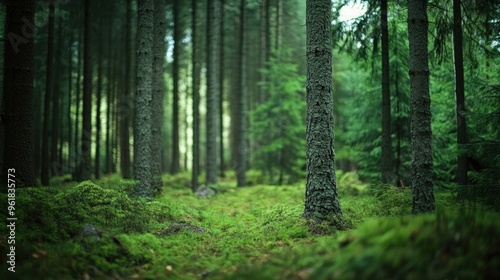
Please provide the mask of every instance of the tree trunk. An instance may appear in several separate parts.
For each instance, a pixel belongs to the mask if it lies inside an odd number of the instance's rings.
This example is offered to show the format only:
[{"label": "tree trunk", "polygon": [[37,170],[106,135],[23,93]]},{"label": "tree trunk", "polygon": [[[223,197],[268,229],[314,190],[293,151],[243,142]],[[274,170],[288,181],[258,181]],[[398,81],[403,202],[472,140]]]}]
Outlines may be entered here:
[{"label": "tree trunk", "polygon": [[131,58],[132,54],[131,49],[131,34],[132,0],[127,0],[126,5],[125,34],[125,39],[124,43],[125,47],[124,54],[125,63],[124,76],[124,90],[120,95],[120,116],[119,120],[120,142],[120,170],[124,179],[128,179],[132,177],[131,174],[130,142],[130,134],[129,130],[130,118],[132,111],[130,99],[131,83]]},{"label": "tree trunk", "polygon": [[245,31],[245,0],[240,0],[240,16],[239,35],[238,58],[239,62],[238,65],[240,66],[238,80],[240,89],[238,93],[238,103],[237,110],[238,114],[237,139],[237,164],[236,168],[237,186],[241,187],[246,185],[246,163],[247,159],[246,154],[246,103],[245,72],[245,42],[244,29]]},{"label": "tree trunk", "polygon": [[[102,66],[103,68],[102,62],[103,58],[102,51],[103,38],[102,37],[102,28],[99,28],[98,56],[97,60],[98,62],[97,72],[97,76],[96,109],[96,125],[95,152],[94,175],[95,179],[100,179],[100,171],[101,167],[100,163],[101,147],[101,113],[102,91]],[[99,26],[102,26],[102,14],[99,17]],[[102,4],[100,8],[102,9]]]},{"label": "tree trunk", "polygon": [[52,176],[61,176],[62,167],[62,163],[59,159],[58,154],[58,146],[63,144],[59,143],[61,131],[59,130],[59,126],[61,121],[59,113],[60,109],[60,105],[59,98],[60,94],[59,90],[61,86],[61,60],[60,55],[62,51],[62,17],[59,17],[58,24],[57,47],[55,51],[59,55],[56,57],[57,61],[54,67],[54,76],[57,80],[52,87],[52,113],[51,124],[50,157],[50,172]]},{"label": "tree trunk", "polygon": [[333,103],[332,86],[332,51],[331,28],[331,11],[332,5],[330,0],[306,0],[306,24],[307,40],[306,44],[307,68],[306,97],[307,103],[306,142],[306,161],[307,176],[304,217],[322,220],[332,215],[341,216],[342,212],[338,197],[335,172],[334,135]]},{"label": "tree trunk", "polygon": [[84,50],[83,54],[84,58],[83,65],[83,101],[82,124],[81,156],[81,162],[79,172],[78,181],[90,180],[91,171],[91,138],[92,126],[91,122],[92,102],[92,78],[91,39],[90,35],[91,25],[90,0],[84,0]]},{"label": "tree trunk", "polygon": [[78,181],[80,174],[79,170],[81,161],[81,154],[79,148],[79,141],[78,137],[80,132],[80,116],[81,112],[80,110],[81,88],[81,84],[82,66],[81,68],[82,60],[82,48],[81,50],[82,42],[82,32],[81,28],[78,34],[78,48],[77,67],[76,90],[76,97],[75,104],[76,102],[75,119],[74,147],[75,155],[73,161],[73,179]]},{"label": "tree trunk", "polygon": [[219,49],[220,53],[219,62],[220,63],[219,70],[220,70],[219,77],[220,81],[219,82],[220,88],[219,86],[220,91],[219,98],[219,148],[220,158],[219,162],[220,166],[220,176],[225,177],[224,149],[224,124],[223,119],[224,115],[223,113],[224,91],[224,31],[224,14],[225,0],[221,0],[221,13],[220,18],[221,16],[220,32],[221,36]]},{"label": "tree trunk", "polygon": [[4,41],[4,77],[2,106],[4,115],[0,119],[0,125],[4,125],[3,163],[0,181],[7,187],[8,179],[15,179],[16,187],[32,186],[36,184],[33,161],[33,83],[34,25],[35,1],[31,0],[22,1],[10,0],[6,2],[5,34],[9,42]]},{"label": "tree trunk", "polygon": [[212,185],[217,183],[217,130],[218,110],[219,80],[219,53],[218,48],[220,45],[220,12],[221,4],[220,0],[214,0],[208,2],[207,27],[207,108],[206,119],[207,123],[206,127],[207,131],[206,150],[207,154],[206,159],[206,163],[207,185]]},{"label": "tree trunk", "polygon": [[389,54],[389,38],[387,13],[388,14],[387,0],[381,0],[381,16],[382,50],[382,122],[381,169],[381,175],[382,183],[390,183],[392,180],[392,154],[391,131],[391,116],[390,93],[390,77]]},{"label": "tree trunk", "polygon": [[152,101],[153,99],[152,134],[152,186],[155,193],[160,193],[162,185],[162,165],[162,149],[163,137],[162,133],[163,119],[164,82],[163,71],[165,56],[165,35],[166,31],[165,14],[166,6],[164,0],[155,0],[154,38],[153,49],[154,56],[153,61],[154,65],[153,66],[153,92]]},{"label": "tree trunk", "polygon": [[[459,148],[463,147],[467,142],[466,112],[464,88],[464,72],[463,51],[462,26],[461,22],[462,18],[461,13],[461,0],[453,0],[453,13],[454,17],[453,40],[454,61],[455,73],[455,87],[456,109],[457,144]],[[468,183],[467,168],[467,157],[465,154],[459,153],[458,157],[457,180],[458,186],[466,186]]]},{"label": "tree trunk", "polygon": [[154,0],[145,0],[143,1],[138,1],[138,20],[137,79],[136,107],[134,136],[134,178],[137,182],[134,188],[134,193],[138,196],[151,199],[153,194],[151,184],[152,175],[151,170],[151,150],[152,134],[151,130],[152,114],[152,74],[153,56],[152,52],[154,27]]},{"label": "tree trunk", "polygon": [[428,48],[428,33],[427,2],[419,0],[409,0],[408,5],[408,27],[410,60],[409,65],[411,101],[411,132],[412,160],[411,164],[412,174],[413,198],[413,213],[415,214],[434,211],[433,176],[431,117],[429,87]]},{"label": "tree trunk", "polygon": [[174,41],[173,58],[174,56],[173,65],[173,97],[172,110],[173,114],[172,139],[172,167],[171,173],[174,174],[180,172],[180,168],[179,133],[179,82],[180,60],[181,59],[180,54],[182,32],[180,24],[180,0],[174,0],[173,8],[174,12],[173,16],[174,18],[174,38],[173,36]]},{"label": "tree trunk", "polygon": [[199,151],[200,143],[200,118],[199,109],[200,97],[199,93],[201,73],[200,72],[200,59],[199,50],[200,52],[199,41],[198,17],[197,8],[197,1],[192,1],[192,32],[193,42],[192,49],[193,47],[192,60],[192,81],[193,115],[193,152],[192,175],[192,189],[194,193],[198,188],[199,163],[200,149]]},{"label": "tree trunk", "polygon": [[42,141],[42,146],[41,183],[42,185],[47,186],[50,184],[50,139],[49,130],[50,126],[51,110],[51,104],[50,106],[51,97],[53,61],[53,48],[54,26],[54,18],[55,14],[54,9],[54,0],[50,0],[49,7],[48,35],[47,44],[46,74],[45,93],[43,122]]}]

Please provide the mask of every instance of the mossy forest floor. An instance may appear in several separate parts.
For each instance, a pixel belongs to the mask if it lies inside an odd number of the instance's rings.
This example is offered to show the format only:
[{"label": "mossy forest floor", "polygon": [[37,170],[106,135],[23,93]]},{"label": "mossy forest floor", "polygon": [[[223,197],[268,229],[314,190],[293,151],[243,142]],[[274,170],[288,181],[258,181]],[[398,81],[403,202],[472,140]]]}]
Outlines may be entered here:
[{"label": "mossy forest floor", "polygon": [[[2,264],[1,279],[500,279],[500,214],[484,204],[456,200],[453,191],[436,189],[437,213],[417,216],[411,216],[411,189],[365,184],[357,179],[356,174],[338,172],[339,195],[344,214],[351,225],[350,229],[339,231],[326,224],[308,222],[302,218],[305,182],[282,186],[261,185],[256,178],[252,186],[237,189],[231,174],[221,181],[216,196],[204,198],[194,196],[189,187],[189,173],[164,177],[163,194],[150,202],[133,200],[128,196],[134,183],[114,176],[77,184],[64,182],[64,177],[54,179],[51,187],[18,189],[16,195],[16,273],[7,271],[7,252],[0,256]],[[8,231],[4,226],[1,232],[0,247],[4,253],[11,245],[7,244]],[[6,209],[7,196],[2,194],[2,208]],[[0,218],[6,221],[5,210]]]}]

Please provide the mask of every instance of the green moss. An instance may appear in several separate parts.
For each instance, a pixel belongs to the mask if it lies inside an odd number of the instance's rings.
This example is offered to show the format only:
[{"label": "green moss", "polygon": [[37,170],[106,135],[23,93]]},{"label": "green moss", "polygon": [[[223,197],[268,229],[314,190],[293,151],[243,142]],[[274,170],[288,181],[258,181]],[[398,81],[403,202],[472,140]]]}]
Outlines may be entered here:
[{"label": "green moss", "polygon": [[[18,252],[20,277],[29,279],[39,275],[44,279],[71,279],[88,277],[97,279],[128,278],[161,279],[165,278],[186,279],[223,279],[228,277],[235,279],[319,279],[402,278],[411,271],[421,270],[423,279],[430,273],[426,266],[439,270],[438,276],[448,277],[454,268],[463,267],[464,272],[456,275],[466,278],[472,269],[478,269],[482,276],[491,276],[491,264],[497,264],[494,240],[490,240],[485,236],[500,236],[496,226],[488,226],[488,222],[498,219],[497,214],[487,214],[482,218],[477,214],[463,215],[453,213],[438,217],[431,215],[399,218],[401,214],[411,210],[411,190],[386,186],[377,190],[360,183],[354,174],[340,174],[339,188],[348,187],[358,190],[342,193],[340,200],[345,218],[358,228],[339,231],[327,223],[311,223],[302,218],[305,182],[281,186],[258,185],[244,188],[235,188],[234,172],[228,172],[226,177],[219,182],[217,195],[209,198],[197,198],[188,186],[190,178],[183,173],[176,176],[164,175],[164,192],[151,202],[139,201],[130,198],[127,189],[131,181],[114,176],[93,183],[89,181],[73,186],[65,185],[60,187],[19,189],[16,198],[19,205],[18,219],[23,221],[18,231],[19,245]],[[436,193],[436,204],[441,208],[456,209],[460,206],[450,193]],[[98,239],[81,235],[84,224],[94,225],[100,231]],[[180,224],[188,225],[172,234],[161,234]],[[478,260],[471,259],[473,254],[477,254]],[[457,231],[460,239],[454,242]],[[204,232],[192,229],[204,228]]]}]

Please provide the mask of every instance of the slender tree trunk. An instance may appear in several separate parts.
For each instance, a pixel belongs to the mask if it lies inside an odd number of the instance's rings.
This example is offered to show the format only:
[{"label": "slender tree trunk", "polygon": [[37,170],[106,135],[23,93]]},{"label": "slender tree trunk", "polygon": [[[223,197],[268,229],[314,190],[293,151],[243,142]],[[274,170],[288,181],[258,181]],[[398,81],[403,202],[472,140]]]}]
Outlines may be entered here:
[{"label": "slender tree trunk", "polygon": [[246,104],[247,98],[246,94],[245,73],[245,65],[246,61],[244,48],[245,48],[245,9],[245,0],[240,0],[240,18],[239,35],[238,58],[239,62],[238,64],[240,68],[239,71],[240,73],[238,79],[240,90],[238,93],[238,105],[237,110],[238,114],[237,139],[237,165],[236,169],[237,183],[238,187],[246,186],[246,163],[247,159],[246,154]]},{"label": "slender tree trunk", "polygon": [[221,4],[220,0],[216,0],[208,2],[207,27],[207,108],[206,119],[207,123],[206,127],[207,131],[206,150],[206,163],[207,185],[217,184],[217,129],[218,111],[219,79],[219,53],[218,48],[220,45],[220,14]]},{"label": "slender tree trunk", "polygon": [[[102,44],[102,28],[99,28],[99,32],[98,37],[99,35],[98,50],[98,57],[97,59],[98,63],[97,72],[97,76],[96,107],[96,113],[95,117],[96,125],[95,153],[94,173],[95,179],[100,179],[100,171],[101,167],[100,163],[101,149],[101,113],[102,91],[102,69],[103,65]],[[102,15],[99,18],[99,26],[102,26]],[[102,4],[100,8],[102,9]]]},{"label": "slender tree trunk", "polygon": [[151,133],[152,111],[152,74],[153,56],[154,10],[154,0],[138,1],[138,19],[137,80],[136,107],[134,136],[134,178],[137,182],[134,188],[134,193],[139,196],[147,199],[151,199],[153,194],[151,183],[152,176],[151,169],[152,164],[151,151],[152,131]]},{"label": "slender tree trunk", "polygon": [[409,37],[410,67],[411,115],[412,174],[413,198],[413,213],[415,214],[434,211],[433,176],[432,145],[431,144],[432,137],[429,86],[428,49],[428,33],[427,2],[419,0],[409,0],[408,5],[408,33]]},{"label": "slender tree trunk", "polygon": [[280,50],[282,46],[283,20],[283,0],[276,0],[276,49]]},{"label": "slender tree trunk", "polygon": [[131,58],[132,54],[131,49],[131,34],[132,0],[127,0],[126,3],[125,36],[125,40],[124,44],[125,48],[124,53],[125,64],[124,73],[124,90],[120,95],[120,116],[119,120],[120,142],[120,170],[124,179],[129,179],[133,176],[131,176],[130,140],[130,133],[129,129],[130,125],[130,116],[132,112],[130,99],[131,83]]},{"label": "slender tree trunk", "polygon": [[[108,48],[107,56],[108,60],[107,69],[106,100],[106,124],[105,147],[105,161],[104,172],[107,174],[111,173],[112,157],[111,132],[111,121],[112,117],[111,115],[112,103],[111,99],[112,79],[113,81],[112,72],[112,54],[111,49],[113,48]],[[108,45],[111,46],[113,42],[112,37],[112,25],[113,24],[109,23],[107,36],[108,38]],[[126,88],[120,93],[120,108],[124,108],[123,103],[124,95],[126,95]],[[122,115],[120,110],[120,120],[119,122],[120,130],[117,132],[120,133],[120,141],[122,141],[121,137]],[[110,9],[110,13],[109,17],[113,19],[113,9]],[[123,70],[125,73],[130,70],[125,66]],[[124,45],[130,45],[129,41],[125,40]],[[131,32],[127,29],[124,29],[125,37],[127,32]],[[125,85],[130,81],[124,80]],[[129,104],[129,100],[125,100],[126,104]],[[130,13],[128,7],[126,13]],[[128,28],[130,28],[130,23],[128,23]],[[122,177],[124,177],[123,174],[123,168],[122,171]],[[128,166],[130,166],[130,162],[128,162]],[[130,58],[125,57],[125,60]],[[121,142],[120,145],[121,148]]]},{"label": "slender tree trunk", "polygon": [[199,92],[201,75],[200,70],[200,57],[199,53],[200,49],[199,44],[198,14],[197,1],[192,1],[192,35],[193,39],[192,68],[192,83],[193,113],[193,151],[192,174],[192,189],[194,193],[198,188],[199,162],[200,148],[200,116],[199,111],[200,97]]},{"label": "slender tree trunk", "polygon": [[[67,172],[71,170],[71,168],[74,156],[73,143],[73,129],[71,109],[72,102],[73,88],[73,51],[70,49],[68,52],[68,59],[69,63],[68,70],[68,91],[67,100],[68,104],[66,114],[68,129],[67,139],[68,147],[68,152],[67,165],[68,169],[65,171]],[[70,46],[72,46],[74,38],[73,37],[73,30],[69,30],[68,33],[69,38]],[[71,16],[71,11],[70,14]]]},{"label": "slender tree trunk", "polygon": [[[462,26],[461,22],[462,18],[461,13],[461,0],[453,0],[453,13],[454,17],[453,40],[454,61],[455,73],[455,88],[456,110],[457,143],[459,148],[463,147],[467,142],[466,114],[464,87],[464,72],[463,51]],[[468,183],[467,168],[467,157],[465,154],[459,153],[458,159],[457,178],[457,182],[459,186],[466,186]]]},{"label": "slender tree trunk", "polygon": [[[268,12],[269,4],[270,0],[261,0],[260,15],[260,61],[259,66],[261,69],[265,68],[268,57],[268,36],[269,28],[268,30],[269,18]],[[260,86],[259,93],[259,97],[258,99],[259,103],[263,103],[266,95],[266,89],[262,86]],[[261,71],[259,79],[261,83],[266,83],[266,75]]]},{"label": "slender tree trunk", "polygon": [[57,60],[54,67],[54,76],[57,80],[52,87],[52,111],[51,128],[50,167],[52,176],[60,176],[62,169],[62,163],[59,159],[58,147],[63,144],[58,142],[60,142],[62,130],[59,129],[60,124],[61,120],[59,112],[60,110],[60,94],[59,90],[61,86],[61,60],[60,55],[62,51],[62,17],[59,17],[57,27],[58,25],[57,46],[55,51],[58,55]]},{"label": "slender tree trunk", "polygon": [[182,30],[180,24],[180,0],[174,0],[173,4],[174,16],[174,38],[174,47],[173,54],[174,58],[173,63],[173,97],[172,110],[173,114],[172,139],[172,167],[171,173],[174,174],[180,172],[180,168],[179,133],[179,80],[181,43],[182,38]]},{"label": "slender tree trunk", "polygon": [[390,76],[389,53],[389,47],[388,14],[387,0],[381,0],[381,16],[382,50],[382,143],[381,148],[382,152],[381,159],[381,165],[382,183],[390,183],[392,180],[392,154],[391,131],[391,115],[390,92]]},{"label": "slender tree trunk", "polygon": [[36,184],[33,161],[33,85],[34,25],[35,1],[31,0],[22,1],[8,0],[6,4],[5,35],[7,39],[4,43],[4,70],[2,106],[4,110],[0,122],[4,127],[3,163],[0,182],[7,187],[11,182],[7,179],[15,179],[16,187],[32,186]]},{"label": "slender tree trunk", "polygon": [[153,47],[153,51],[154,55],[153,60],[153,94],[152,98],[153,102],[152,131],[152,186],[155,193],[160,193],[162,186],[162,150],[163,136],[162,132],[163,120],[164,81],[163,73],[166,47],[165,40],[166,29],[165,16],[166,5],[164,0],[155,0],[154,38]]},{"label": "slender tree trunk", "polygon": [[78,181],[90,180],[91,171],[91,139],[92,125],[91,121],[92,103],[92,79],[91,38],[90,34],[91,28],[90,0],[84,0],[84,50],[83,57],[84,55],[83,68],[83,101],[82,124],[81,156],[81,163],[79,173],[80,175]]},{"label": "slender tree trunk", "polygon": [[49,5],[48,37],[47,41],[48,47],[47,46],[46,75],[45,91],[44,110],[44,117],[42,135],[42,154],[41,177],[41,184],[47,187],[50,183],[50,139],[51,141],[49,132],[51,113],[50,115],[51,107],[51,97],[53,61],[53,48],[54,26],[54,18],[55,14],[54,7],[54,0],[50,0]]},{"label": "slender tree trunk", "polygon": [[331,28],[331,12],[332,4],[330,0],[307,0],[306,4],[307,66],[306,96],[307,104],[306,141],[306,158],[307,180],[306,187],[304,217],[322,220],[332,216],[342,216],[342,211],[338,197],[335,170],[334,135],[333,103],[332,86],[332,51]]},{"label": "slender tree trunk", "polygon": [[225,0],[221,0],[221,13],[220,18],[221,16],[220,32],[221,36],[219,49],[220,53],[219,58],[220,63],[219,70],[220,68],[219,79],[220,79],[219,83],[220,87],[219,102],[219,148],[220,158],[219,162],[220,166],[220,176],[225,177],[224,149],[224,124],[223,119],[224,115],[223,112],[224,90],[224,29],[224,14]]},{"label": "slender tree trunk", "polygon": [[80,116],[81,112],[80,111],[81,82],[82,66],[81,68],[82,60],[82,30],[80,30],[78,34],[78,46],[77,67],[76,90],[76,97],[75,104],[76,102],[75,119],[75,125],[74,146],[75,156],[73,160],[73,179],[78,181],[80,175],[79,170],[81,162],[81,154],[79,148],[79,141],[78,137],[80,130]]}]

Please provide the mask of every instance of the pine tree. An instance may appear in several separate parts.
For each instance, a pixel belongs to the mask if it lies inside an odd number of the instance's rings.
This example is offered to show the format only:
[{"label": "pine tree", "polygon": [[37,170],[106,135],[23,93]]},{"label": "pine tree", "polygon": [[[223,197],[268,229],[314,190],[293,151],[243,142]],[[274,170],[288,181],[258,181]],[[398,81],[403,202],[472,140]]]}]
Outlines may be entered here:
[{"label": "pine tree", "polygon": [[153,192],[151,184],[152,175],[151,170],[152,162],[151,152],[152,136],[151,128],[152,108],[152,79],[153,73],[152,69],[153,61],[154,14],[154,0],[145,0],[143,1],[138,1],[138,16],[137,73],[136,112],[134,126],[134,178],[137,182],[134,188],[134,192],[137,196],[151,199]]},{"label": "pine tree", "polygon": [[220,36],[220,12],[221,4],[220,0],[216,0],[212,1],[209,1],[207,11],[207,95],[207,100],[206,127],[207,131],[206,150],[206,167],[207,185],[217,184],[217,130],[218,110],[219,80],[219,51],[218,51]]},{"label": "pine tree", "polygon": [[427,2],[419,0],[409,0],[408,5],[408,26],[410,67],[409,71],[410,75],[411,107],[411,133],[412,157],[413,214],[415,214],[434,211],[433,174],[431,116],[430,106],[429,83],[428,50],[428,33]]},{"label": "pine tree", "polygon": [[332,216],[341,216],[342,212],[338,198],[335,170],[334,133],[332,81],[332,67],[331,12],[332,4],[330,0],[307,0],[306,5],[307,55],[307,78],[306,85],[307,113],[306,136],[306,158],[307,180],[306,187],[304,217],[322,220]]}]

